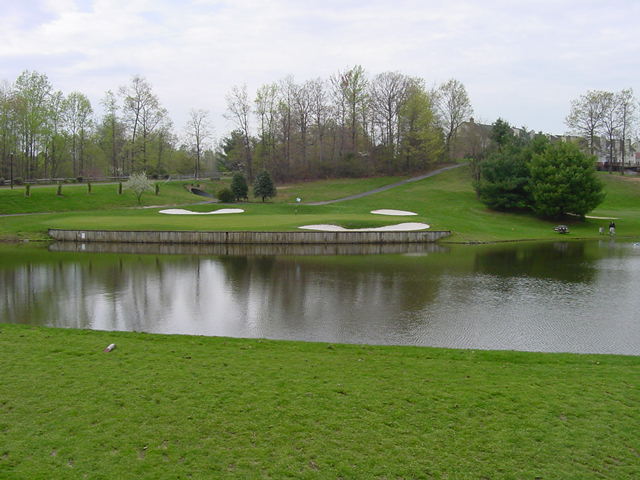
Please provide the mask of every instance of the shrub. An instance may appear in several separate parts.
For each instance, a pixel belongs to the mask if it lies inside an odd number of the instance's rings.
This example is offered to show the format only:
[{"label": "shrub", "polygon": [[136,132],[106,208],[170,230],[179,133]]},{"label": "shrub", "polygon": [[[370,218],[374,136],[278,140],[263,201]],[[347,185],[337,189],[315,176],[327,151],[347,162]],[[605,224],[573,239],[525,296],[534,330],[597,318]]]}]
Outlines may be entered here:
[{"label": "shrub", "polygon": [[3,186],[5,183],[5,179],[0,177],[0,186]]},{"label": "shrub", "polygon": [[22,185],[23,183],[23,179],[20,177],[15,177],[13,180],[13,184],[16,185]]},{"label": "shrub", "polygon": [[223,188],[217,193],[217,197],[220,202],[225,203],[233,203],[235,196],[234,198],[234,193],[228,188]]}]

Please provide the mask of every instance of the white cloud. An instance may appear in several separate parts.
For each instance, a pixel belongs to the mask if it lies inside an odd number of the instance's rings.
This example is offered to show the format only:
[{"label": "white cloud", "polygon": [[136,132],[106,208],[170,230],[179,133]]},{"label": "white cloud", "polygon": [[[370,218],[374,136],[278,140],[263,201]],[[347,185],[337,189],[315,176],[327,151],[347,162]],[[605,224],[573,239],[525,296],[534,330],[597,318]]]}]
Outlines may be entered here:
[{"label": "white cloud", "polygon": [[372,74],[392,69],[423,77],[429,85],[454,77],[461,80],[469,91],[477,116],[492,122],[498,115],[517,125],[524,124],[537,130],[561,132],[570,99],[591,88],[616,89],[637,85],[635,23],[640,7],[634,0],[619,0],[603,4],[589,0],[514,2],[504,0],[436,2],[412,1],[330,1],[322,3],[288,0],[260,1],[82,0],[49,0],[42,2],[13,2],[0,19],[0,62],[2,78],[13,81],[24,68],[47,73],[55,87],[67,92],[79,90],[88,94],[96,107],[104,92],[126,83],[137,72],[149,80],[181,130],[191,107],[210,109],[219,135],[226,133],[224,96],[234,84],[247,84],[251,90],[291,74],[299,81],[320,76],[325,77],[350,65],[361,64]]}]

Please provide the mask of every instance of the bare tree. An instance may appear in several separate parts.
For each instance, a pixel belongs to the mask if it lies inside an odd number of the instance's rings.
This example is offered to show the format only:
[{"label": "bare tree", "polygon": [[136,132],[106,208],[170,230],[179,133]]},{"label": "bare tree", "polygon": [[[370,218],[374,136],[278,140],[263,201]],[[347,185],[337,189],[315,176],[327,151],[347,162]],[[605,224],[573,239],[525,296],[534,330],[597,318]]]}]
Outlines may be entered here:
[{"label": "bare tree", "polygon": [[117,114],[119,108],[115,94],[110,90],[108,90],[103,98],[102,103],[105,113],[103,120],[103,127],[105,131],[105,140],[108,146],[108,155],[111,163],[112,175],[117,176],[119,168],[118,161],[118,136],[119,124]]},{"label": "bare tree", "polygon": [[607,92],[593,90],[587,92],[571,102],[571,109],[569,114],[564,121],[573,133],[583,136],[587,139],[589,152],[593,156],[596,150],[595,140],[599,131],[602,127],[607,106]]},{"label": "bare tree", "polygon": [[370,85],[370,96],[374,119],[374,124],[380,127],[382,143],[387,148],[388,162],[388,169],[391,170],[392,164],[398,153],[399,131],[398,117],[401,108],[407,97],[407,90],[410,84],[410,79],[406,76],[397,72],[385,72],[375,76]]},{"label": "bare tree", "polygon": [[[623,166],[626,156],[626,142],[635,122],[636,107],[637,103],[632,89],[628,88],[620,91],[617,95],[617,101],[618,113],[620,117],[621,129],[621,159]],[[624,168],[622,168],[620,172],[624,173]]]},{"label": "bare tree", "polygon": [[156,95],[152,92],[151,85],[143,78],[137,75],[132,78],[131,84],[127,87],[120,87],[120,93],[123,98],[123,109],[124,117],[130,131],[129,158],[129,168],[133,170],[136,157],[141,153],[141,162],[143,170],[147,165],[148,144],[154,131],[161,125],[167,116],[167,111],[162,107]]},{"label": "bare tree", "polygon": [[346,102],[350,125],[351,141],[351,146],[353,153],[358,153],[358,118],[363,105],[368,99],[368,94],[367,90],[368,82],[366,78],[364,67],[357,65],[340,75],[340,90]]},{"label": "bare tree", "polygon": [[278,87],[277,83],[265,84],[257,90],[255,102],[255,111],[258,117],[260,132],[260,153],[262,157],[262,167],[265,169],[274,168],[276,160],[275,156],[276,140],[276,127],[278,111],[277,109]]},{"label": "bare tree", "polygon": [[284,145],[284,161],[287,173],[291,173],[292,165],[291,147],[292,143],[293,117],[293,105],[296,86],[292,76],[288,76],[279,83],[279,92],[278,105],[279,117],[281,129],[281,133]]},{"label": "bare tree", "polygon": [[91,116],[93,112],[89,99],[83,94],[79,92],[71,92],[64,101],[64,118],[70,137],[71,135],[73,168],[74,175],[85,175],[85,170],[84,154],[88,130],[92,124]]},{"label": "bare tree", "polygon": [[451,79],[444,83],[436,90],[435,95],[436,105],[439,116],[440,123],[444,133],[445,141],[445,155],[448,160],[451,156],[452,146],[457,134],[459,128],[473,113],[473,109],[466,90],[463,84],[459,81],[455,79]]},{"label": "bare tree", "polygon": [[327,104],[327,93],[325,83],[319,78],[309,82],[310,97],[311,103],[311,116],[312,114],[315,130],[316,140],[318,155],[317,159],[319,162],[323,162],[323,145],[329,108]]},{"label": "bare tree", "polygon": [[608,151],[608,171],[611,172],[616,162],[615,153],[615,140],[620,135],[620,131],[622,126],[617,103],[617,96],[610,92],[602,92],[602,98],[601,98],[603,110],[601,126],[603,132],[607,139]]},{"label": "bare tree", "polygon": [[234,86],[231,91],[226,97],[228,113],[224,117],[234,122],[237,128],[242,134],[245,153],[245,161],[247,172],[247,176],[250,182],[253,181],[253,174],[254,176],[252,161],[251,143],[249,125],[249,116],[251,112],[251,107],[248,98],[247,88],[244,84],[242,87]]},{"label": "bare tree", "polygon": [[47,177],[47,162],[51,178],[57,176],[58,169],[64,152],[66,137],[63,132],[63,128],[65,109],[65,100],[62,92],[56,91],[51,97],[48,122],[49,122],[50,136],[44,168],[44,176]]},{"label": "bare tree", "polygon": [[310,118],[312,114],[312,91],[313,83],[308,81],[297,87],[294,91],[295,119],[299,129],[302,161],[303,169],[308,170],[309,165],[307,155],[307,136],[310,122]]},{"label": "bare tree", "polygon": [[211,129],[208,116],[210,114],[206,111],[201,109],[200,110],[192,109],[190,113],[186,128],[188,137],[191,141],[191,146],[195,153],[194,172],[195,178],[199,178],[200,172],[200,166],[204,144],[211,136]]}]

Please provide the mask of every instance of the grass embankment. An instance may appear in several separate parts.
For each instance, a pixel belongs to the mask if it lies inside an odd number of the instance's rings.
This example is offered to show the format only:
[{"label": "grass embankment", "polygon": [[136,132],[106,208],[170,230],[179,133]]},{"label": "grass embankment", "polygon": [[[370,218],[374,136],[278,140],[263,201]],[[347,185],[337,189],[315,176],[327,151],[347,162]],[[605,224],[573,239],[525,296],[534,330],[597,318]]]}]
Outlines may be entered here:
[{"label": "grass embankment", "polygon": [[[65,330],[3,325],[0,329],[0,477],[10,479],[90,478],[94,479],[237,478],[421,478],[492,479],[533,478],[592,479],[637,479],[640,475],[638,432],[640,427],[640,358],[633,357],[449,350],[424,348],[313,344],[309,343]],[[118,347],[109,354],[100,350],[113,341]]]},{"label": "grass embankment", "polygon": [[[139,207],[133,192],[124,189],[122,194],[118,194],[118,184],[92,184],[90,194],[86,184],[64,184],[62,188],[62,196],[57,195],[57,186],[36,186],[31,188],[29,197],[25,197],[25,187],[16,187],[12,190],[7,188],[0,189],[0,214],[38,213],[43,212],[64,212],[102,210]],[[206,198],[195,196],[184,187],[188,182],[180,182],[159,182],[159,195],[155,195],[153,191],[146,192],[141,199],[141,205],[145,206],[154,205],[162,205],[206,201]]]},{"label": "grass embankment", "polygon": [[[428,223],[433,230],[450,230],[454,233],[447,241],[468,242],[482,242],[533,239],[556,239],[560,236],[551,229],[559,221],[547,221],[538,219],[529,214],[502,213],[489,210],[477,200],[471,184],[468,168],[462,167],[430,178],[359,199],[326,206],[294,205],[282,202],[240,204],[246,213],[233,215],[197,216],[179,216],[158,214],[158,209],[83,211],[28,217],[0,218],[0,230],[4,237],[46,238],[47,228],[130,230],[200,230],[295,231],[301,225],[330,223],[350,228],[381,226],[410,221]],[[637,178],[615,176],[604,173],[599,175],[606,185],[607,197],[604,203],[591,214],[597,216],[616,217],[619,236],[640,236],[640,182]],[[283,191],[292,198],[300,197],[307,201],[341,197],[367,190],[398,179],[389,177],[379,180],[349,180],[342,183],[333,181],[304,183]],[[598,227],[608,225],[606,220],[588,219],[584,221],[569,219],[562,222],[570,225],[571,233],[561,238],[598,238]],[[415,211],[419,216],[405,217],[387,217],[369,214],[371,210],[382,208]],[[209,205],[189,207],[195,211],[207,211],[220,207]]]},{"label": "grass embankment", "polygon": [[[27,213],[63,212],[133,208],[139,206],[133,193],[124,189],[122,194],[118,194],[118,184],[92,184],[90,194],[86,184],[62,184],[62,195],[57,195],[58,186],[31,186],[29,198],[25,196],[26,186],[17,186],[13,189],[0,187],[0,215]],[[359,179],[336,179],[293,183],[280,186],[276,196],[271,203],[295,203],[304,194],[304,202],[313,202],[331,200],[370,190],[399,181],[406,177],[375,177]],[[207,201],[207,198],[194,195],[185,189],[185,185],[196,185],[205,191],[215,196],[222,188],[230,188],[231,180],[226,178],[221,180],[174,181],[170,182],[160,181],[154,182],[159,185],[159,195],[155,195],[153,191],[145,192],[141,198],[143,206],[194,203]],[[250,201],[255,202],[262,200],[253,196],[250,189]]]}]

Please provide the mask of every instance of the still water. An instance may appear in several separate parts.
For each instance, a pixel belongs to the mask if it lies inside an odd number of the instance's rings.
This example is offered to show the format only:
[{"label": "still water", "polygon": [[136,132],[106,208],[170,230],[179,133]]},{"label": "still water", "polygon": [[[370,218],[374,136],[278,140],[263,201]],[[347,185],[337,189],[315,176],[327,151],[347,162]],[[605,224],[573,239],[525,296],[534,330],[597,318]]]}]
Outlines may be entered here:
[{"label": "still water", "polygon": [[435,346],[460,348],[605,353],[640,355],[640,245],[606,240],[599,242],[526,243],[470,246],[407,246],[229,247],[98,245],[53,244],[50,248],[0,245],[0,322],[77,328],[356,343]]}]

